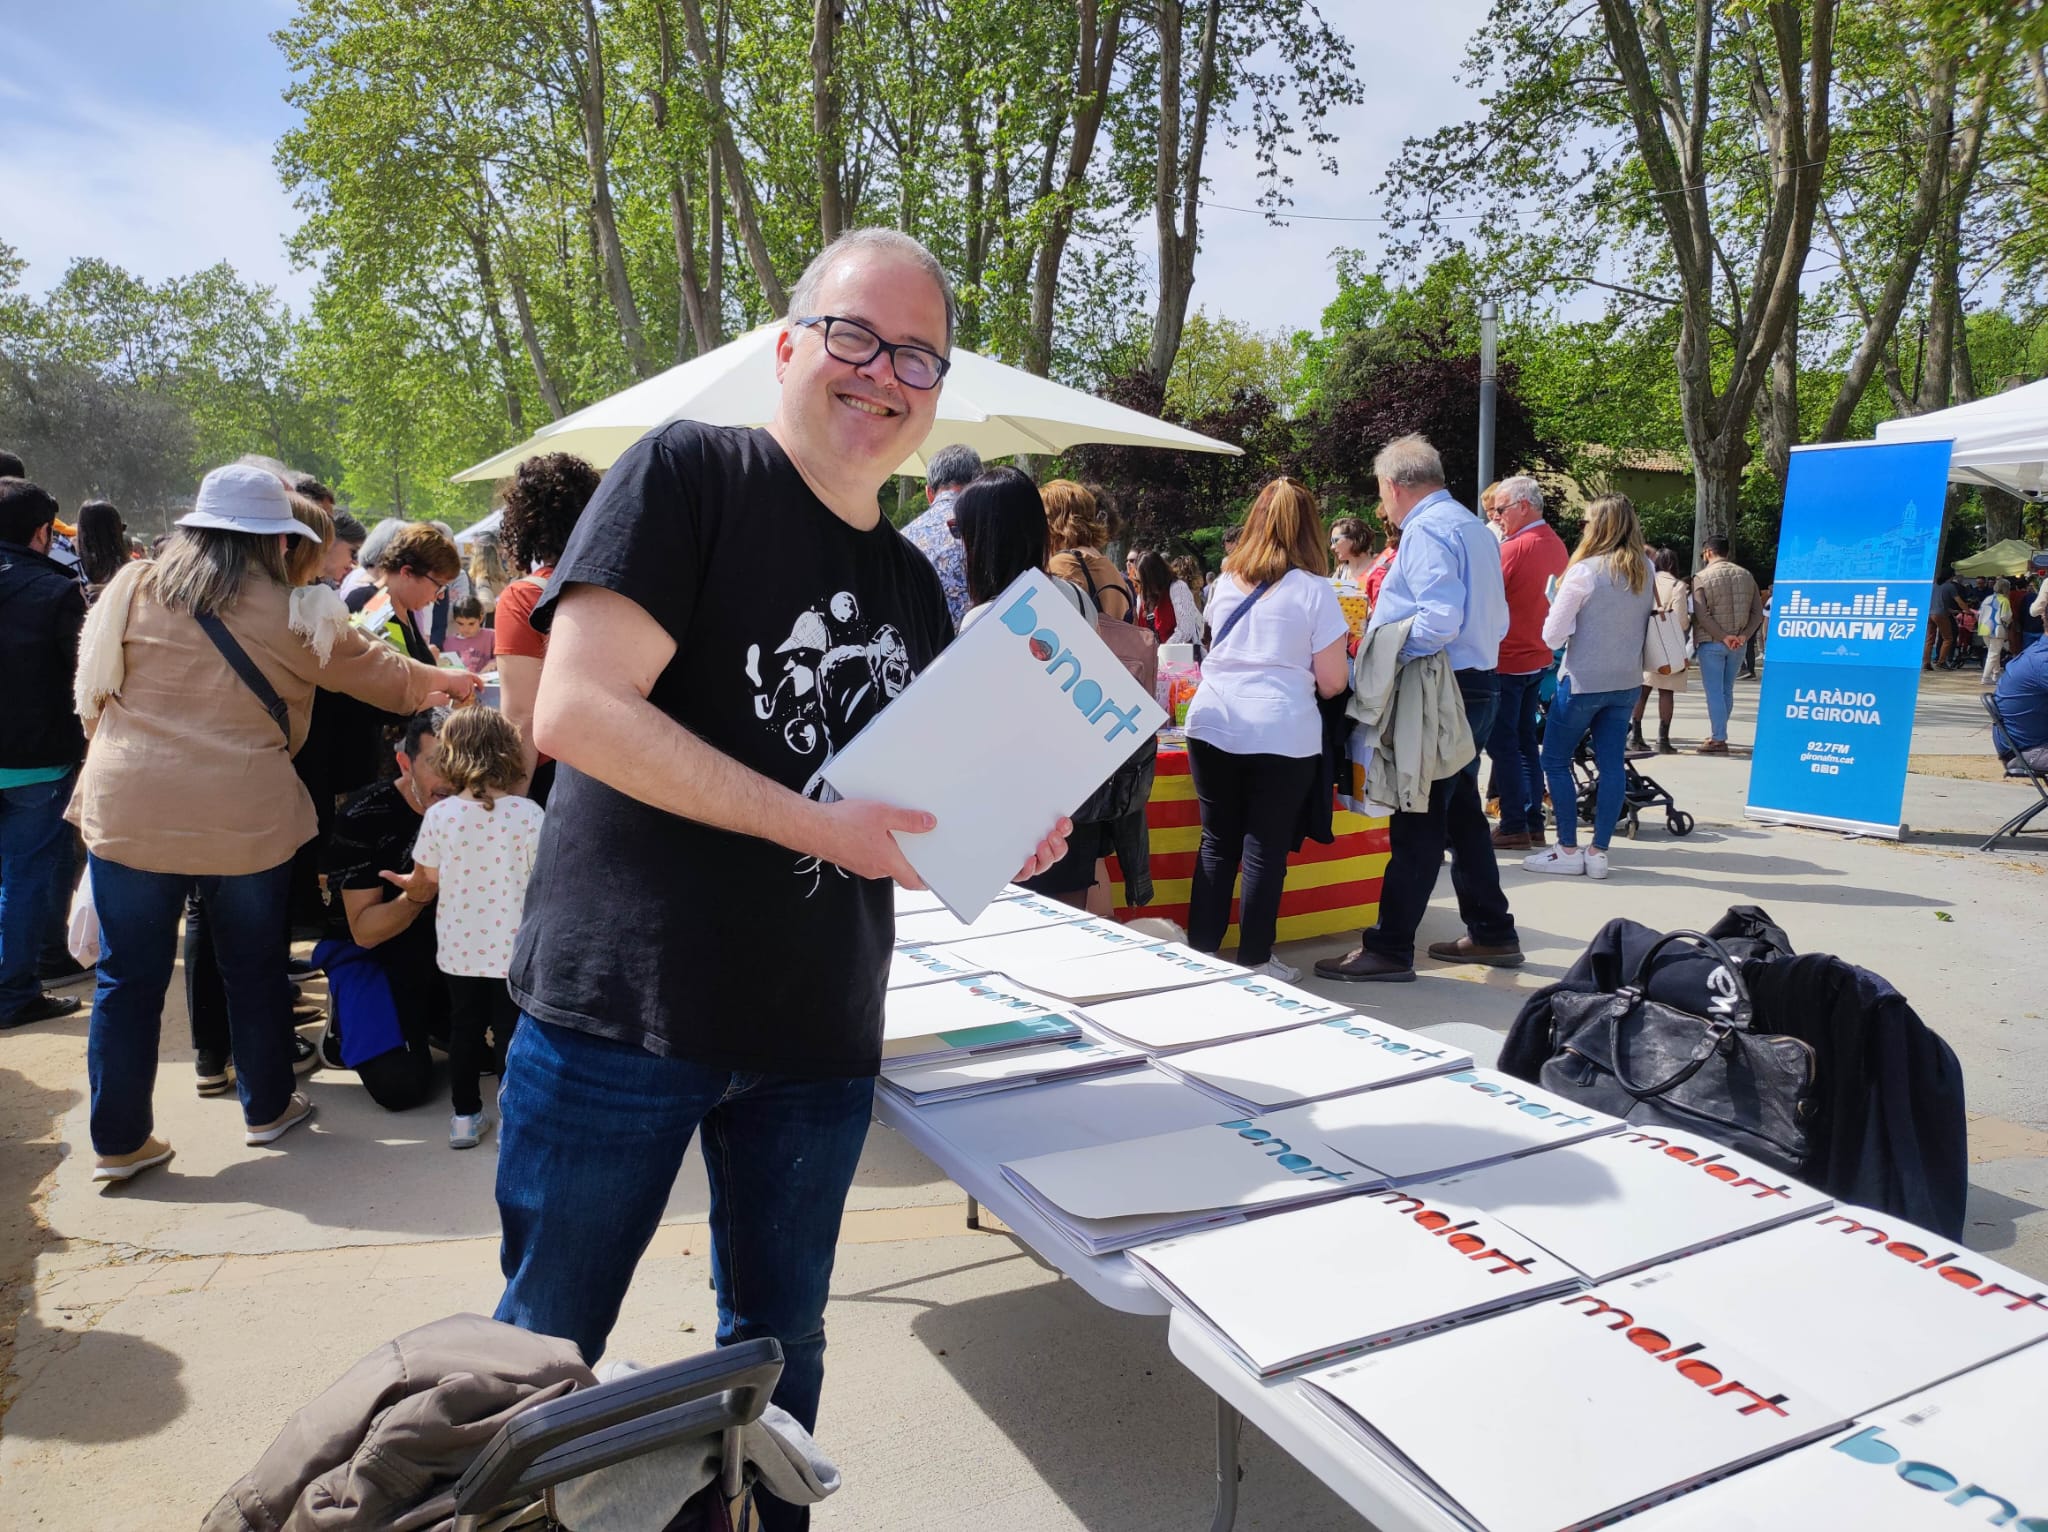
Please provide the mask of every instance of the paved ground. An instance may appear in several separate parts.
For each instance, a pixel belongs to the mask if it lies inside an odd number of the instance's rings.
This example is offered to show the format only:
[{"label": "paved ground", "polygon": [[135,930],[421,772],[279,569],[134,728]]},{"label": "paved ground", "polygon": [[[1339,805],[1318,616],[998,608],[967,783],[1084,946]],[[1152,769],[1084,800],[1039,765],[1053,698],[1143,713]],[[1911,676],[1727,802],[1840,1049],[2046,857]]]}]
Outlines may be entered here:
[{"label": "paved ground", "polygon": [[[450,1154],[441,1111],[380,1114],[351,1082],[313,1076],[320,1117],[274,1152],[240,1147],[234,1102],[194,1097],[176,1002],[167,1020],[156,1108],[180,1155],[172,1167],[110,1194],[92,1188],[84,1127],[84,1022],[0,1034],[0,1349],[0,1410],[0,1526],[76,1529],[190,1526],[296,1408],[375,1343],[415,1322],[495,1303],[494,1149]],[[1106,1313],[998,1236],[965,1229],[959,1192],[889,1132],[876,1130],[864,1158],[838,1260],[823,1441],[845,1467],[849,1488],[818,1515],[821,1529],[963,1526],[1136,1532],[1207,1525],[1211,1420],[1207,1398],[1167,1355],[1162,1322]],[[1970,848],[2025,800],[2019,787],[1957,775],[1915,774],[1906,799],[1913,837],[1903,846],[1743,822],[1746,761],[1677,756],[1648,764],[1701,824],[1683,841],[1650,822],[1637,842],[1618,842],[1608,883],[1505,874],[1531,961],[1519,972],[1439,968],[1415,984],[1348,996],[1396,1024],[1466,1021],[1504,1030],[1524,995],[1562,972],[1600,923],[1620,913],[1660,926],[1709,924],[1730,903],[1761,903],[1805,950],[1832,950],[1889,976],[1963,1058],[1973,1107],[1970,1245],[2048,1277],[2048,1026],[2035,973],[2048,858],[2033,848],[1984,856]],[[707,1346],[712,1318],[704,1251],[702,1171],[692,1165],[628,1300],[613,1353],[659,1361]],[[1292,1461],[1248,1432],[1242,1527],[1353,1528],[1357,1520]],[[1932,762],[1986,749],[1974,684],[1942,676],[1923,699],[1914,752]],[[1423,939],[1455,935],[1446,879]],[[1700,736],[1698,695],[1681,700],[1679,739]],[[1341,944],[1325,940],[1282,954],[1302,965]],[[1746,742],[1755,691],[1744,685],[1735,740]]]}]

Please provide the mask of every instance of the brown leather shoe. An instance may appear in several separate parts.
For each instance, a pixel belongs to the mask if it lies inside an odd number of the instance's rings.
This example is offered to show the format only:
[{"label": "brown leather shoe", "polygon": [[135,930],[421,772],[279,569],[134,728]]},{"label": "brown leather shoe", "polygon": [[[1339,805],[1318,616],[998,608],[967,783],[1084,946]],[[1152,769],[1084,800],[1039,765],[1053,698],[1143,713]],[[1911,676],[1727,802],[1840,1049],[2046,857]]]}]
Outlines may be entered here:
[{"label": "brown leather shoe", "polygon": [[1696,753],[1704,755],[1725,755],[1729,753],[1729,748],[1726,741],[1710,739],[1697,746]]},{"label": "brown leather shoe", "polygon": [[1479,964],[1502,967],[1521,966],[1525,960],[1523,951],[1518,944],[1493,946],[1477,944],[1467,935],[1450,942],[1431,943],[1427,950],[1431,958],[1442,962]]},{"label": "brown leather shoe", "polygon": [[1348,982],[1411,982],[1417,977],[1412,965],[1402,965],[1361,946],[1343,957],[1318,960],[1313,967],[1317,976],[1326,979]]},{"label": "brown leather shoe", "polygon": [[1544,849],[1549,844],[1545,827],[1540,824],[1530,826],[1529,835],[1530,844],[1532,849]]},{"label": "brown leather shoe", "polygon": [[1497,827],[1492,833],[1492,843],[1495,848],[1505,850],[1525,850],[1530,848],[1532,843],[1530,834],[1526,831],[1510,832]]}]

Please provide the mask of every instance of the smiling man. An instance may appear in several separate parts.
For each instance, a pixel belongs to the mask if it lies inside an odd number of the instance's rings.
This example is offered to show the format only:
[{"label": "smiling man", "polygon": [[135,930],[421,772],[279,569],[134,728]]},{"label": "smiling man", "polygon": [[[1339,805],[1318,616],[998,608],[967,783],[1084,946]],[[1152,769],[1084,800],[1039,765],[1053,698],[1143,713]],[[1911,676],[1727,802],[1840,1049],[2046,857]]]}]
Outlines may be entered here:
[{"label": "smiling man", "polygon": [[[824,801],[821,769],[948,642],[953,626],[933,567],[880,516],[877,491],[931,431],[951,343],[955,302],[941,267],[916,241],[890,230],[858,230],[833,243],[800,277],[774,354],[781,399],[765,430],[672,423],[621,456],[582,515],[532,620],[553,637],[534,708],[537,745],[560,762],[509,981],[523,1011],[501,1095],[502,1320],[575,1341],[596,1362],[694,1132],[703,1128],[721,1344],[773,1335],[787,1359],[774,1401],[811,1427],[823,1373],[823,1313],[841,1213],[869,1120],[895,911],[890,880],[919,886],[891,833],[929,830],[930,816],[863,801]],[[1022,871],[1032,875],[1065,854],[1063,823]],[[776,1504],[767,1525],[802,1526],[806,1512]]]}]

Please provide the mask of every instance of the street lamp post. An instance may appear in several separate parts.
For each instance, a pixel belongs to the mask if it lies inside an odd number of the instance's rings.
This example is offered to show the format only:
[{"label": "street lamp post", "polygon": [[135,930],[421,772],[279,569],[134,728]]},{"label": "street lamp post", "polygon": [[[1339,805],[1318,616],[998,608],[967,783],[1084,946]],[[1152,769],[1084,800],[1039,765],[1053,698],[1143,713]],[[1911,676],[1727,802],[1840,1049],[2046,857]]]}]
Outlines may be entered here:
[{"label": "street lamp post", "polygon": [[1478,456],[1478,490],[1482,491],[1494,478],[1497,400],[1496,374],[1498,311],[1494,299],[1482,299],[1479,310],[1481,339]]}]

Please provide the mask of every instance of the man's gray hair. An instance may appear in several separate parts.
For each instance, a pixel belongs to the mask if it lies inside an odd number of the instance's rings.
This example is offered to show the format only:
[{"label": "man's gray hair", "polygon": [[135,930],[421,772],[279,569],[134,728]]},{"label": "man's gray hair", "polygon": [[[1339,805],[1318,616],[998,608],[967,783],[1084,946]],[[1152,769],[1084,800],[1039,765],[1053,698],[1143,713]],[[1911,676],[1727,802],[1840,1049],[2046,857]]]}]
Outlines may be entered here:
[{"label": "man's gray hair", "polygon": [[940,449],[929,458],[926,475],[927,486],[935,491],[951,487],[964,487],[982,473],[984,464],[979,454],[971,445],[953,444]]},{"label": "man's gray hair", "polygon": [[1545,506],[1543,493],[1537,481],[1526,475],[1516,475],[1503,480],[1495,492],[1495,504],[1497,508],[1520,502],[1526,502],[1541,516]]},{"label": "man's gray hair", "polygon": [[945,311],[944,349],[950,354],[957,317],[957,302],[952,284],[940,262],[916,239],[900,231],[884,227],[867,227],[846,232],[827,245],[808,265],[789,294],[788,318],[815,316],[817,293],[832,266],[845,255],[870,252],[901,256],[921,267],[933,280],[942,294]]},{"label": "man's gray hair", "polygon": [[1426,487],[1441,488],[1446,480],[1440,454],[1420,433],[1412,433],[1388,442],[1374,458],[1373,471],[1375,478],[1405,488]]},{"label": "man's gray hair", "polygon": [[399,516],[391,516],[378,521],[370,527],[358,554],[358,561],[364,569],[376,569],[381,567],[386,551],[399,532],[407,523]]}]

